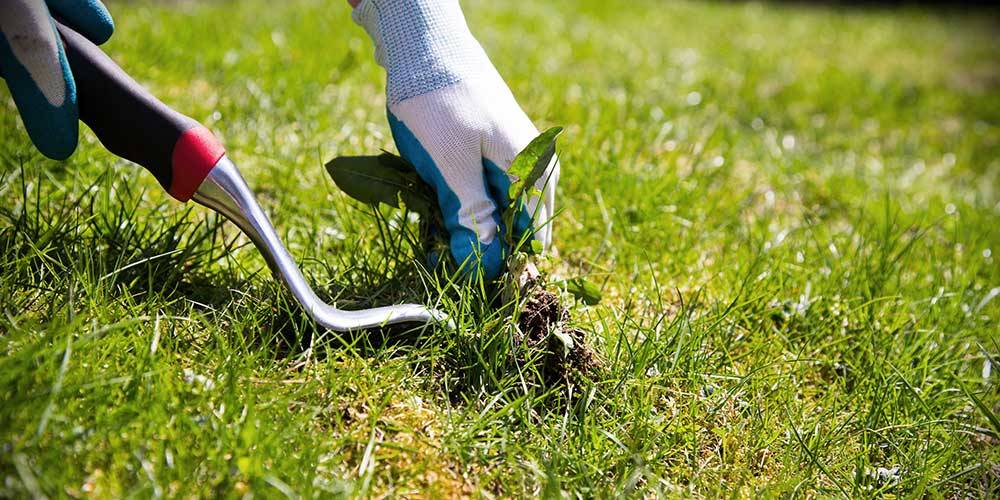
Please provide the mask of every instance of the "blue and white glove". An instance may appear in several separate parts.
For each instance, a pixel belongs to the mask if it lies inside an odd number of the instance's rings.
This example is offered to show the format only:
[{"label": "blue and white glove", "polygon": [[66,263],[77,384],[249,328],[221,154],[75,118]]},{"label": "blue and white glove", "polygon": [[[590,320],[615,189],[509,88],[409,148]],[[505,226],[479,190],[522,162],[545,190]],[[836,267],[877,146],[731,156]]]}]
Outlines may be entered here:
[{"label": "blue and white glove", "polygon": [[40,152],[53,159],[66,159],[75,150],[78,139],[78,114],[75,84],[52,15],[98,45],[107,41],[115,30],[111,15],[99,0],[0,0],[0,76],[6,81],[28,134]]},{"label": "blue and white glove", "polygon": [[[449,235],[451,255],[468,275],[480,271],[485,279],[494,279],[502,273],[507,252],[500,212],[508,206],[510,181],[507,172],[514,158],[538,133],[469,29],[457,0],[363,0],[354,8],[353,19],[368,32],[374,43],[377,62],[387,70],[388,121],[400,154],[415,166],[419,175],[435,189]],[[524,217],[515,223],[514,233],[528,231],[534,221],[534,236],[546,248],[551,241],[551,219],[559,170],[558,162],[554,157],[546,172],[536,184],[543,196],[530,199]]]}]

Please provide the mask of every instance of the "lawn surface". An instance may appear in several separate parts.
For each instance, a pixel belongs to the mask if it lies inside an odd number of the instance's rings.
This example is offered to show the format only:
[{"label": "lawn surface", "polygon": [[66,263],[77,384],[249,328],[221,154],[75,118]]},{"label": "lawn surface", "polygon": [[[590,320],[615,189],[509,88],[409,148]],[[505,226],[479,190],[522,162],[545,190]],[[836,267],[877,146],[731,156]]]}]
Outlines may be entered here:
[{"label": "lawn surface", "polygon": [[70,162],[49,162],[31,148],[5,90],[0,117],[0,496],[47,495],[384,495],[667,495],[978,496],[1000,487],[1000,390],[1000,50],[997,13],[818,7],[785,4],[628,1],[464,2],[471,26],[539,128],[563,124],[558,257],[541,264],[555,278],[585,275],[604,290],[599,306],[572,305],[573,318],[605,360],[605,369],[571,387],[539,384],[538,361],[512,362],[512,305],[488,307],[480,294],[421,275],[418,253],[403,238],[414,226],[396,210],[374,211],[339,194],[322,167],[332,156],[394,150],[384,116],[383,76],[364,31],[350,22],[346,1],[111,2],[119,30],[105,49],[161,99],[217,131],[310,278],[330,298],[346,308],[410,301],[438,304],[458,320],[460,332],[390,330],[345,337],[317,331],[284,294],[257,253],[227,224],[203,210],[169,200],[149,174],[106,153],[88,129]]}]

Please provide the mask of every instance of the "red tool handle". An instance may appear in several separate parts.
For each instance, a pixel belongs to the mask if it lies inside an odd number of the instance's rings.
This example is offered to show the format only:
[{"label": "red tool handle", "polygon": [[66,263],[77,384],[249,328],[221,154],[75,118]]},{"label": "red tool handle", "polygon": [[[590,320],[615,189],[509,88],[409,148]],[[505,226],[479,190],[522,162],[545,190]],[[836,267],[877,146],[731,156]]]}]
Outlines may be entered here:
[{"label": "red tool handle", "polygon": [[149,170],[172,196],[181,201],[189,200],[213,167],[225,153],[223,146],[208,130],[196,121],[175,111],[161,102],[136,82],[98,47],[72,29],[57,23],[70,67],[76,83],[80,119],[89,126],[108,150]]}]

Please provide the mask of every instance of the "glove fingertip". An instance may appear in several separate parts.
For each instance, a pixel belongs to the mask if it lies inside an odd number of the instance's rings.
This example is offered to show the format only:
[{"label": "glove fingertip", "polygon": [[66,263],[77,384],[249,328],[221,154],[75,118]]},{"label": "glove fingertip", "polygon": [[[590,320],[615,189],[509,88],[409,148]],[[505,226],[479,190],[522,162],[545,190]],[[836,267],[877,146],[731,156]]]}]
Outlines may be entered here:
[{"label": "glove fingertip", "polygon": [[34,144],[43,155],[54,160],[66,160],[72,155],[76,148],[77,144],[77,131],[66,130],[61,133],[29,134]]},{"label": "glove fingertip", "polygon": [[66,23],[95,44],[100,45],[108,41],[114,33],[115,25],[111,14],[100,0],[49,0],[48,4],[50,8],[61,21]]},{"label": "glove fingertip", "polygon": [[42,104],[38,105],[23,105],[21,115],[26,130],[34,145],[43,155],[54,160],[64,160],[70,157],[77,147],[79,130],[78,121],[78,114],[74,103],[67,103],[60,107],[53,107]]},{"label": "glove fingertip", "polygon": [[45,156],[54,160],[65,160],[73,154],[78,144],[79,125],[77,108],[74,102],[67,102],[59,107],[48,106],[44,103],[34,105],[22,106],[22,118],[28,134],[36,148]]},{"label": "glove fingertip", "polygon": [[89,31],[89,35],[88,38],[97,45],[101,45],[107,42],[112,36],[115,30],[114,22],[109,13],[107,16],[95,20],[93,25]]},{"label": "glove fingertip", "polygon": [[5,39],[0,38],[0,67],[3,71],[3,76],[22,119],[25,128],[32,142],[44,156],[57,160],[65,160],[76,150],[79,129],[75,87],[66,58],[60,47],[58,51],[58,62],[53,66],[40,65],[42,78],[37,81],[30,72],[17,58]]}]

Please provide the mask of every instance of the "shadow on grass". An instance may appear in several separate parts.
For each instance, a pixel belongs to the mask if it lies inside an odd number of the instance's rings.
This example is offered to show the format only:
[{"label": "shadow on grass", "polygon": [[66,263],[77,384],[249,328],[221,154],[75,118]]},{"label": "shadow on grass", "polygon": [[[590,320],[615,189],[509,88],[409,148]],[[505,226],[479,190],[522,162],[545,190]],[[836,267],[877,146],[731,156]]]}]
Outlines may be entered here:
[{"label": "shadow on grass", "polygon": [[[141,193],[135,193],[129,185],[114,185],[109,194],[101,184],[109,182],[105,175],[84,189],[84,193],[103,193],[96,195],[73,198],[61,193],[51,194],[38,187],[47,179],[26,179],[22,171],[13,202],[0,207],[0,249],[4,256],[2,271],[8,284],[57,294],[71,282],[84,283],[83,288],[93,291],[98,288],[115,296],[127,294],[141,300],[154,296],[165,297],[169,300],[184,297],[197,301],[220,301],[219,289],[211,284],[218,275],[231,273],[215,270],[210,272],[200,263],[214,261],[235,247],[235,238],[225,239],[217,220],[205,219],[192,223],[189,216],[191,209],[177,210],[162,205],[156,207],[154,217],[140,218]],[[47,293],[13,298],[20,310],[34,309]]]},{"label": "shadow on grass", "polygon": [[[255,271],[241,268],[233,254],[243,246],[238,231],[221,216],[191,216],[202,208],[165,201],[150,208],[147,195],[109,172],[80,189],[59,192],[40,170],[23,168],[0,175],[0,182],[9,197],[0,208],[1,288],[9,293],[13,310],[36,311],[43,320],[53,319],[73,294],[78,305],[82,294],[100,295],[104,300],[124,298],[133,303],[154,301],[176,316],[189,313],[191,307],[223,317],[251,318],[256,331],[252,342],[262,348],[276,349],[280,356],[297,356],[313,345],[313,341],[333,335],[316,325],[289,295],[282,284],[263,265]],[[318,296],[345,309],[358,309],[417,299],[407,297],[419,279],[414,272],[386,280],[381,270],[370,267],[358,256],[354,262],[344,263],[350,271],[346,283],[317,287]],[[400,325],[351,334],[340,334],[341,342],[368,353],[397,345],[418,344],[426,329],[421,325]],[[326,275],[335,276],[334,270],[324,262]]]},{"label": "shadow on grass", "polygon": [[[443,296],[446,310],[465,321],[457,333],[426,325],[405,324],[348,333],[330,332],[315,324],[260,261],[256,269],[246,269],[232,254],[241,248],[237,230],[220,216],[193,216],[194,206],[181,207],[167,200],[151,207],[149,197],[114,174],[104,174],[88,185],[65,192],[36,170],[23,169],[0,176],[8,197],[0,208],[0,251],[5,256],[0,266],[0,291],[9,296],[11,310],[32,311],[39,321],[59,321],[60,313],[115,301],[129,306],[147,303],[171,316],[191,315],[193,309],[207,315],[220,329],[241,328],[250,348],[268,351],[274,356],[294,360],[303,358],[318,359],[344,353],[376,359],[409,357],[415,369],[430,374],[456,402],[482,391],[548,391],[546,339],[531,343],[520,340],[516,325],[518,304],[500,304],[492,294],[452,285],[450,280],[429,285],[412,260],[421,258],[419,240],[386,218],[374,217],[379,229],[376,252],[353,251],[333,252],[328,262],[310,263],[309,269],[336,280],[315,288],[321,299],[347,310],[426,300],[430,289]],[[324,282],[313,276],[311,283]]]},{"label": "shadow on grass", "polygon": [[[330,353],[346,349],[365,357],[382,356],[389,352],[392,357],[401,356],[409,348],[426,347],[431,340],[430,326],[417,323],[398,324],[352,332],[335,332],[317,325],[281,285],[275,282],[264,290],[258,290],[253,301],[232,300],[227,306],[231,308],[228,313],[233,315],[258,318],[257,333],[251,340],[254,347],[272,350],[277,356],[291,358],[306,356],[312,359],[322,360]],[[346,310],[354,310],[391,304],[391,301],[364,301],[362,297],[378,297],[377,292],[366,296],[366,289],[354,288],[347,292],[336,293],[336,305]],[[316,291],[323,301],[333,303],[333,295],[320,289]]]}]

